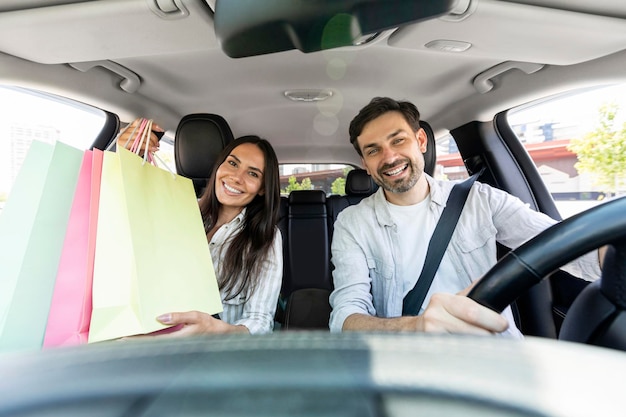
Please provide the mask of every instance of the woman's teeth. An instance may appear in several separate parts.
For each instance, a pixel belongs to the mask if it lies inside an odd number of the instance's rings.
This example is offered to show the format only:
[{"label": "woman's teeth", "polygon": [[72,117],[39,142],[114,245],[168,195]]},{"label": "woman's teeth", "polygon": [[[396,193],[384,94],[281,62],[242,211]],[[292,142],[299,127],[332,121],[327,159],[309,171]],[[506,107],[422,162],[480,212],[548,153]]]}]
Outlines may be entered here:
[{"label": "woman's teeth", "polygon": [[242,192],[229,186],[225,183],[224,182],[224,186],[226,190],[232,193],[234,193],[241,194]]}]

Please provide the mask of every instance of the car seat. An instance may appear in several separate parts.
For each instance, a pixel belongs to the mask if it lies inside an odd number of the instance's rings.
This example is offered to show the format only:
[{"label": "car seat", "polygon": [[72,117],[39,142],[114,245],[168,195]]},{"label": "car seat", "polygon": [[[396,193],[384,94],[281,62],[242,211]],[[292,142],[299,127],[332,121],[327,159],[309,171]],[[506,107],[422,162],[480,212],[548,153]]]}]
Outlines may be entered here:
[{"label": "car seat", "polygon": [[322,190],[297,190],[290,193],[287,204],[286,237],[284,241],[284,272],[281,293],[281,305],[285,305],[283,314],[277,317],[284,316],[283,329],[287,330],[297,328],[328,328],[328,318],[330,314],[330,306],[328,300],[332,285],[330,262],[330,239],[328,235],[326,204],[326,193]]},{"label": "car seat", "polygon": [[626,256],[626,243],[621,242],[610,246],[605,255],[601,279],[590,284],[584,289],[572,304],[563,322],[558,339],[595,345],[619,350],[626,351],[626,292],[626,264],[623,260]]}]

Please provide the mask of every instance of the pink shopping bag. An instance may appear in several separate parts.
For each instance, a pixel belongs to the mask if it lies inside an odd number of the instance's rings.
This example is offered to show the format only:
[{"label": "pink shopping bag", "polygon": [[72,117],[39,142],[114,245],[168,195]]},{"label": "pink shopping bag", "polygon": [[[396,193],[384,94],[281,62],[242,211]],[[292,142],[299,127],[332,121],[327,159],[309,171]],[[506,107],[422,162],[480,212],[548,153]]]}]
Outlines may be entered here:
[{"label": "pink shopping bag", "polygon": [[44,347],[81,344],[87,342],[92,306],[92,287],[100,182],[102,168],[103,152],[97,149],[91,151],[86,151],[82,162],[67,229],[60,261],[44,339]]}]

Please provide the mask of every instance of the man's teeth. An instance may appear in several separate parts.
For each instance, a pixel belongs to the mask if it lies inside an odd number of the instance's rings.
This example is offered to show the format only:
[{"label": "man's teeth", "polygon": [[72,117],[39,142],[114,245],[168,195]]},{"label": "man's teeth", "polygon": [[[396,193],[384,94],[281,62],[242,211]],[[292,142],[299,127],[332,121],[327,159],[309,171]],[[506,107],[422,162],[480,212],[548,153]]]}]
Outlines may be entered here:
[{"label": "man's teeth", "polygon": [[233,193],[237,193],[241,194],[242,192],[229,186],[225,183],[224,182],[224,186],[229,192]]},{"label": "man's teeth", "polygon": [[398,167],[398,168],[392,171],[388,171],[387,170],[386,175],[391,176],[396,175],[403,171],[405,168],[405,166],[401,166],[403,167]]}]

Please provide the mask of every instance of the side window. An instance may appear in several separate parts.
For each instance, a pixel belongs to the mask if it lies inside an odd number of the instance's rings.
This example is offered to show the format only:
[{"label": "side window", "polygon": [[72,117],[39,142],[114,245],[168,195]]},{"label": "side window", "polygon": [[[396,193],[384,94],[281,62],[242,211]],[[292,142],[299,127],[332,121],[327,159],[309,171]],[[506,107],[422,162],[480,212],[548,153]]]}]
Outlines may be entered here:
[{"label": "side window", "polygon": [[455,141],[450,133],[436,139],[437,159],[434,175],[435,178],[443,180],[462,180],[469,177],[455,142]]},{"label": "side window", "polygon": [[626,194],[626,84],[601,87],[575,92],[510,110],[507,115],[508,122],[533,159],[561,214],[565,218],[591,207],[605,199],[613,196]]},{"label": "side window", "polygon": [[82,149],[89,148],[105,123],[105,115],[101,110],[64,98],[49,94],[17,87],[0,85],[0,148],[0,212],[8,197],[14,181],[33,140],[38,140],[51,143],[57,141]]},{"label": "side window", "polygon": [[282,164],[279,166],[281,194],[285,196],[294,190],[321,189],[325,191],[327,195],[337,194],[340,195],[345,195],[345,184],[347,173],[354,168],[354,166],[342,164]]},{"label": "side window", "polygon": [[158,164],[161,168],[168,168],[171,172],[176,173],[176,169],[174,151],[174,132],[166,131],[160,141],[159,149],[156,153]]}]

